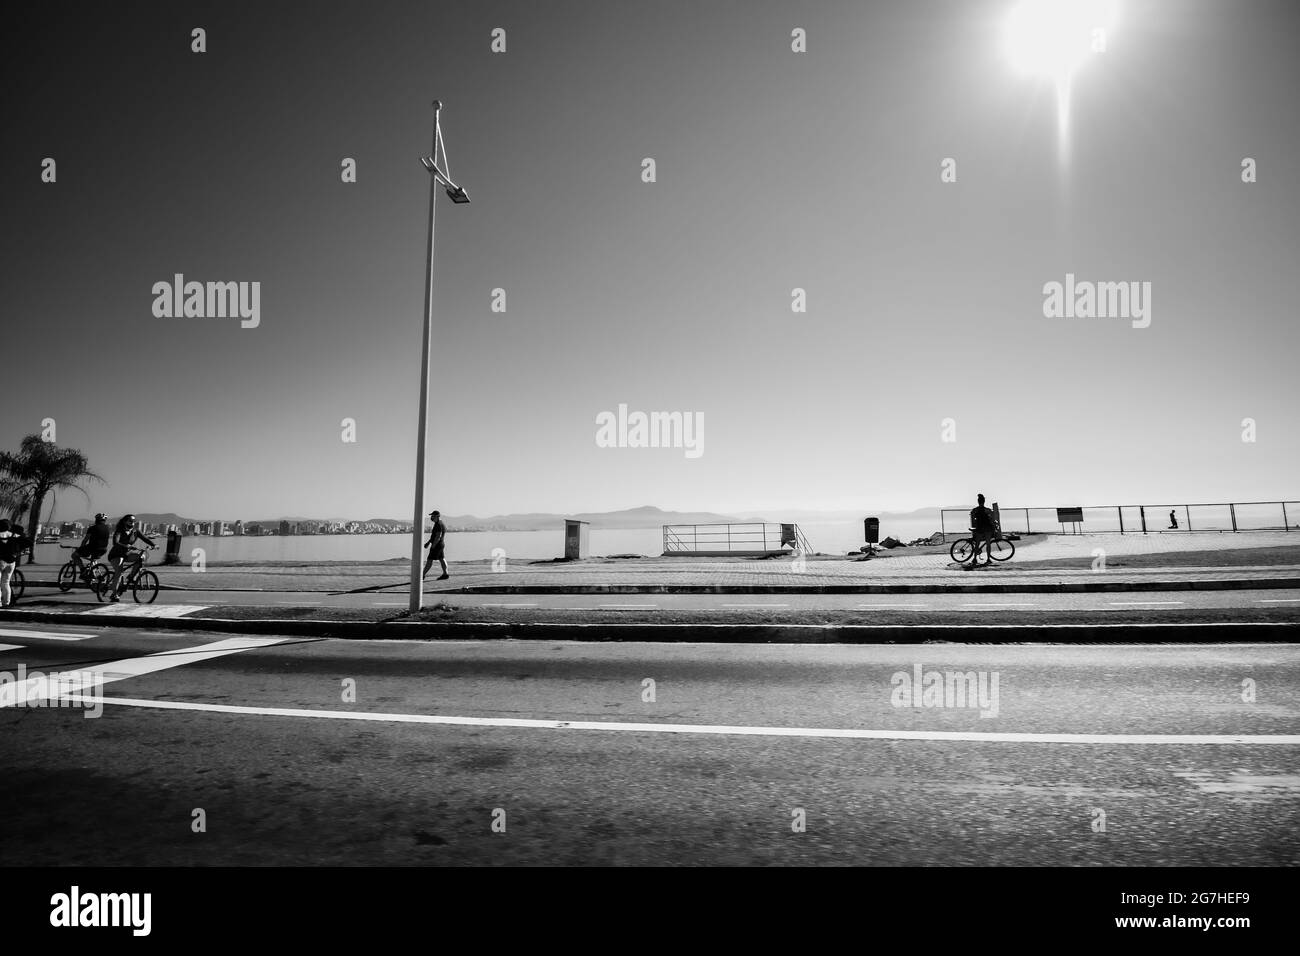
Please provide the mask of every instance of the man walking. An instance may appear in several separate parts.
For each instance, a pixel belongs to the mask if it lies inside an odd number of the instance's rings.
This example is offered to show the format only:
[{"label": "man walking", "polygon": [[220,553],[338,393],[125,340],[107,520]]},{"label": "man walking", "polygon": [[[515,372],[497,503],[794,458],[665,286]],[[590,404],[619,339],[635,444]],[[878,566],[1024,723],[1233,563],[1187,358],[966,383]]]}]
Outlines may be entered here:
[{"label": "man walking", "polygon": [[441,567],[442,573],[436,580],[445,580],[449,578],[444,550],[445,527],[440,518],[439,510],[433,510],[429,516],[433,523],[429,540],[424,546],[430,550],[424,566],[423,575],[427,575],[434,561],[438,561]]},{"label": "man walking", "polygon": [[985,498],[984,494],[977,494],[977,507],[970,511],[970,525],[972,533],[973,554],[968,569],[973,568],[977,565],[982,548],[989,548],[991,558],[991,544],[995,536],[995,527],[992,511],[985,507]]}]

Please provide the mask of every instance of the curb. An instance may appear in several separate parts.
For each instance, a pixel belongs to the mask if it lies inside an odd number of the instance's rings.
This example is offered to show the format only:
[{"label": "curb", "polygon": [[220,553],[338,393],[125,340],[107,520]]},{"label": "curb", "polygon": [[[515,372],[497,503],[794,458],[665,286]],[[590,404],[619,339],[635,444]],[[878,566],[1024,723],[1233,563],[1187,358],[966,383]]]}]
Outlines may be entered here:
[{"label": "curb", "polygon": [[766,585],[472,585],[457,589],[425,593],[432,594],[722,594],[879,594],[924,593],[1081,593],[1151,591],[1289,589],[1300,589],[1300,577],[1257,579],[1223,579],[1154,581],[1038,582],[989,584]]},{"label": "curb", "polygon": [[[1158,643],[1295,642],[1300,640],[1300,623],[1079,624],[971,625],[678,624],[620,623],[364,622],[202,618],[104,617],[95,617],[93,626],[349,639],[554,640],[597,642],[707,643],[910,644],[935,641],[953,643],[1070,643],[1070,634],[1088,633],[1088,643]],[[82,615],[33,611],[11,611],[5,619],[76,626]]]}]

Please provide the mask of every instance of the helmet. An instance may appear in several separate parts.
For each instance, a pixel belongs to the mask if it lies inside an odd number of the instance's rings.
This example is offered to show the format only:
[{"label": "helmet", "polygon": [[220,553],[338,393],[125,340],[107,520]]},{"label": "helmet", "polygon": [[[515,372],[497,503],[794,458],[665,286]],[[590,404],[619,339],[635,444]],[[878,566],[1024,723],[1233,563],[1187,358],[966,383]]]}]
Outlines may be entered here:
[{"label": "helmet", "polygon": [[128,521],[134,522],[136,520],[136,516],[133,514],[125,514],[123,520]]},{"label": "helmet", "polygon": [[107,520],[107,515],[103,513],[97,513],[94,517],[94,521],[97,523],[106,522]]}]

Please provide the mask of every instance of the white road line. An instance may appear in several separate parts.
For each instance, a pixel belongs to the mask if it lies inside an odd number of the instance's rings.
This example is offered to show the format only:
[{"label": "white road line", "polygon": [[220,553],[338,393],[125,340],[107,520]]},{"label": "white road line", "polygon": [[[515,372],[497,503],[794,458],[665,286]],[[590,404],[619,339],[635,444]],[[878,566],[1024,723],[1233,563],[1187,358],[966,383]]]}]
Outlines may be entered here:
[{"label": "white road line", "polygon": [[723,604],[722,607],[727,608],[787,608],[791,605],[782,603],[773,603],[769,604],[763,603],[739,603],[735,604]]},{"label": "white road line", "polygon": [[1258,603],[1300,603],[1300,599],[1258,599]]},{"label": "white road line", "polygon": [[65,697],[87,688],[93,688],[100,684],[141,676],[172,668],[280,643],[289,638],[240,637],[173,651],[169,651],[66,671],[55,671],[18,682],[0,682],[0,708],[25,704],[54,697]]},{"label": "white road line", "polygon": [[820,738],[1022,743],[1061,743],[1123,745],[1254,745],[1258,744],[1300,746],[1300,735],[1226,735],[1014,733],[851,729],[579,721],[468,717],[259,707],[77,695],[68,698],[79,702],[131,707],[266,716],[522,729],[606,731],[640,733],[672,733],[723,736],[763,736]]},{"label": "white road line", "polygon": [[0,644],[0,652],[17,649],[22,649],[21,645]]},{"label": "white road line", "polygon": [[1116,602],[1112,601],[1107,603],[1113,606],[1148,605],[1180,605],[1186,603],[1182,601],[1126,601]]},{"label": "white road line", "polygon": [[0,629],[0,636],[10,637],[31,638],[46,640],[67,641],[79,641],[94,638],[94,634],[61,634],[37,631],[29,631],[13,629]]},{"label": "white road line", "polygon": [[1035,603],[992,602],[984,602],[982,603],[972,603],[962,604],[961,606],[967,608],[993,608],[1016,607],[1032,607],[1038,605]]}]

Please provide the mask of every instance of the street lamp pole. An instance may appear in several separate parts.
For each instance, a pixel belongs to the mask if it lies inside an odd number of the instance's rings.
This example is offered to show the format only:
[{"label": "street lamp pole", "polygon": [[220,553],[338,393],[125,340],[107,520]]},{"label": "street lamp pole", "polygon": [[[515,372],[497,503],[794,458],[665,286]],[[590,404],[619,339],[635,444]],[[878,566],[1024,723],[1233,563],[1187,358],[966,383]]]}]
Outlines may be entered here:
[{"label": "street lamp pole", "polygon": [[[442,145],[439,116],[443,104],[437,99],[433,103],[434,117],[433,150],[430,157],[421,159],[422,164],[431,175],[430,184],[423,334],[422,338],[421,371],[418,423],[409,611],[413,614],[421,609],[423,594],[422,555],[427,425],[427,412],[432,326],[432,299],[436,196],[439,185],[444,186],[455,204],[469,203],[465,190],[450,180],[445,149]],[[440,149],[442,153],[442,167],[438,163]]]}]

